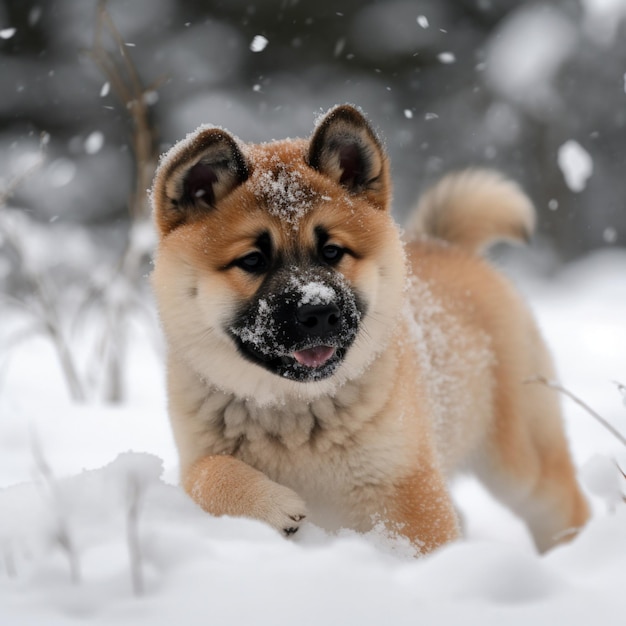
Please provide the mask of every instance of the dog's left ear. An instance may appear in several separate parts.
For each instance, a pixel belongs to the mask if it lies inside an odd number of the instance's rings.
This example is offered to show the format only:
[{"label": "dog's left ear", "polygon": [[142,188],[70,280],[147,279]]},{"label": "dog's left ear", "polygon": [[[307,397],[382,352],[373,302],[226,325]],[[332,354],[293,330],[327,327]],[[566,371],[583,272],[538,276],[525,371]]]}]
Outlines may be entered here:
[{"label": "dog's left ear", "polygon": [[390,193],[389,167],[386,155],[379,140],[364,116],[355,108],[349,105],[341,105],[328,112],[318,124],[309,144],[308,162],[310,166],[333,180],[354,194],[362,194],[378,208],[387,209],[389,205]]}]

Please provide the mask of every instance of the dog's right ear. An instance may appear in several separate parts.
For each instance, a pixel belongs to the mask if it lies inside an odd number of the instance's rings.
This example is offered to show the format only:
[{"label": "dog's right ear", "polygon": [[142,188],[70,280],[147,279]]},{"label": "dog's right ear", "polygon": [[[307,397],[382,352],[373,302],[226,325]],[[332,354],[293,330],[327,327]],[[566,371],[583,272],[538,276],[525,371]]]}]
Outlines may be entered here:
[{"label": "dog's right ear", "polygon": [[217,128],[200,128],[186,139],[178,143],[165,154],[156,172],[151,194],[156,221],[163,236],[182,224],[216,206],[218,202],[248,178],[249,172],[248,166],[236,140],[226,132]]}]

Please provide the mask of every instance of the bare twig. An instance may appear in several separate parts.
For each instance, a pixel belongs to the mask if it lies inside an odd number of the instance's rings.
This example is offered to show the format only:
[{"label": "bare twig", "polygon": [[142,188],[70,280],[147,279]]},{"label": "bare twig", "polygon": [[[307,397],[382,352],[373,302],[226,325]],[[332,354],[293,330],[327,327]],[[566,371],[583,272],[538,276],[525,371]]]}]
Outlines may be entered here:
[{"label": "bare twig", "polygon": [[[39,324],[51,341],[56,353],[72,398],[76,401],[81,402],[85,400],[86,396],[74,357],[69,347],[61,321],[61,317],[58,308],[58,299],[53,292],[49,279],[24,263],[23,272],[23,278],[36,298],[39,305],[38,310],[35,314]],[[25,259],[26,253],[22,247],[19,235],[4,223],[2,233],[10,238],[12,246],[20,258]]]},{"label": "bare twig", "polygon": [[142,560],[139,537],[139,512],[142,495],[142,487],[139,480],[131,474],[128,478],[127,502],[126,531],[133,593],[138,596],[143,595],[145,589],[141,564]]},{"label": "bare twig", "polygon": [[107,0],[99,0],[97,10],[93,48],[87,53],[100,69],[111,87],[113,92],[128,113],[132,128],[130,142],[135,164],[135,183],[128,200],[128,211],[131,222],[124,250],[105,284],[91,289],[86,302],[87,307],[95,300],[100,300],[104,306],[106,317],[101,344],[105,357],[104,362],[106,397],[109,401],[120,401],[123,396],[123,372],[127,347],[125,326],[129,315],[137,308],[130,300],[121,300],[118,294],[121,288],[127,294],[137,290],[143,279],[143,265],[149,253],[142,240],[142,233],[150,218],[147,193],[157,161],[157,151],[154,128],[151,121],[150,110],[151,99],[147,95],[155,92],[162,80],[147,87],[144,86],[126,45],[107,9]]},{"label": "bare twig", "polygon": [[614,436],[622,445],[626,446],[626,438],[606,420],[574,394],[557,382],[549,380],[542,376],[537,376],[525,381],[525,383],[538,383],[560,392],[568,397],[581,407]]},{"label": "bare twig", "polygon": [[[151,252],[150,238],[146,236],[150,218],[146,192],[156,165],[157,155],[155,136],[150,117],[150,104],[154,101],[146,95],[158,88],[158,83],[145,88],[122,37],[107,10],[106,0],[98,0],[93,49],[89,53],[106,78],[127,114],[131,127],[130,140],[135,166],[134,186],[128,197],[129,230],[122,253],[105,280],[87,287],[83,300],[74,313],[76,320],[84,317],[84,312],[97,306],[103,312],[103,320],[99,330],[101,337],[97,343],[97,355],[98,377],[91,377],[88,364],[86,370],[79,365],[76,352],[70,342],[73,324],[68,315],[62,315],[61,305],[65,303],[50,276],[29,264],[25,236],[18,227],[7,219],[0,224],[4,241],[22,263],[21,277],[33,300],[22,303],[37,320],[45,335],[51,340],[72,398],[76,401],[86,401],[89,390],[101,388],[107,401],[119,402],[123,399],[129,317],[137,311],[144,313],[136,295],[141,289],[147,261]],[[40,154],[36,162],[12,181],[0,194],[0,205],[6,202],[16,189],[44,160],[44,147],[49,138],[45,134],[41,139]]]},{"label": "bare twig", "polygon": [[74,544],[70,530],[69,520],[64,509],[62,499],[59,493],[58,485],[51,468],[45,458],[41,447],[37,438],[33,432],[31,439],[33,456],[37,467],[46,485],[51,496],[56,515],[56,525],[54,538],[65,554],[68,560],[70,575],[70,579],[73,584],[79,584],[81,580],[80,564],[77,550]]},{"label": "bare twig", "polygon": [[[13,250],[22,263],[22,276],[39,305],[39,309],[35,314],[41,326],[51,340],[57,355],[72,397],[75,401],[85,401],[85,394],[73,356],[70,350],[66,339],[57,305],[58,300],[53,293],[49,279],[30,266],[27,260],[27,252],[18,228],[14,228],[7,219],[3,219],[1,224],[2,234],[4,240]],[[5,189],[0,192],[0,208],[4,207],[9,199],[21,184],[39,168],[45,162],[45,148],[50,137],[44,132],[41,136],[38,157],[32,165],[11,179]]]},{"label": "bare twig", "polygon": [[[144,88],[136,67],[129,54],[128,49],[106,7],[107,0],[100,0],[98,4],[94,42],[93,48],[88,53],[105,76],[116,96],[129,112],[133,127],[131,142],[136,164],[136,177],[134,190],[129,201],[129,214],[134,218],[147,215],[148,209],[146,191],[149,187],[156,161],[156,155],[154,131],[150,120],[149,101],[147,94],[153,93],[164,80],[159,78],[153,85]],[[104,41],[107,35],[113,42],[117,51],[117,57],[108,50]]]}]

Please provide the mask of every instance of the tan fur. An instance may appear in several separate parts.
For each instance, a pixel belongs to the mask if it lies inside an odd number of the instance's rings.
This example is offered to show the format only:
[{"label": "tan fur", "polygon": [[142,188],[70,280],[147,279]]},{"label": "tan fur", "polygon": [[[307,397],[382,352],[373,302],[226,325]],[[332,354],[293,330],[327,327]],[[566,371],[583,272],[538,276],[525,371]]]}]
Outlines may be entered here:
[{"label": "tan fur", "polygon": [[[420,237],[404,246],[389,213],[390,188],[387,158],[370,127],[355,109],[346,106],[333,110],[322,120],[310,142],[300,140],[245,146],[222,131],[201,129],[164,160],[155,179],[152,202],[162,235],[152,279],[168,344],[168,383],[170,418],[180,455],[182,485],[195,501],[211,514],[248,516],[259,519],[288,534],[296,530],[304,517],[329,529],[348,527],[364,532],[379,522],[408,537],[420,552],[427,552],[460,535],[445,480],[461,469],[474,469],[492,491],[526,520],[541,551],[548,548],[587,520],[588,509],[576,481],[554,396],[541,387],[523,384],[532,375],[554,376],[551,361],[530,313],[505,279],[473,252],[495,237],[515,237],[530,230],[533,216],[529,201],[515,185],[487,172],[450,179],[421,206]],[[314,256],[316,226],[328,231],[331,243],[353,250],[335,268],[368,304],[357,337],[332,377],[304,383],[281,377],[241,357],[225,330],[236,310],[263,289],[264,276],[247,274],[231,262],[255,250],[257,234],[264,230],[297,276],[303,249]],[[217,170],[211,206],[184,193],[185,175],[202,158]],[[224,164],[211,159],[225,151],[234,159]],[[351,163],[354,149],[362,158]]]},{"label": "tan fur", "polygon": [[533,205],[516,183],[491,170],[470,169],[462,172],[447,175],[422,196],[407,228],[414,235],[421,233],[447,241],[472,252],[479,252],[496,240],[505,239],[526,243],[534,230],[535,216]]}]

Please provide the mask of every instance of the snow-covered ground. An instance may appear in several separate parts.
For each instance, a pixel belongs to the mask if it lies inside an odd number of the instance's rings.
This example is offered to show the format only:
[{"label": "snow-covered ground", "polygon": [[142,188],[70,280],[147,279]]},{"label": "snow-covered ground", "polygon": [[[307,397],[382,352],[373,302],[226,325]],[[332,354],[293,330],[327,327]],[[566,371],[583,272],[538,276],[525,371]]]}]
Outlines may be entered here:
[{"label": "snow-covered ground", "polygon": [[[620,479],[613,458],[626,468],[626,449],[576,404],[563,400],[573,452],[584,481],[594,492],[594,520],[574,542],[538,557],[522,524],[489,498],[475,481],[465,477],[453,488],[466,522],[467,538],[428,557],[412,560],[406,546],[375,531],[364,537],[347,531],[333,537],[306,523],[293,540],[286,540],[261,523],[240,519],[212,518],[198,510],[176,487],[176,456],[167,421],[162,367],[153,347],[138,341],[132,354],[130,396],[122,407],[76,405],[69,402],[54,355],[44,339],[34,339],[18,347],[0,372],[0,565],[0,626],[57,626],[84,622],[95,625],[296,624],[483,624],[625,624],[626,612],[623,597],[626,567],[626,506],[619,501]],[[527,277],[519,280],[554,351],[563,384],[626,433],[626,412],[616,380],[626,384],[626,252],[606,251],[569,266],[550,281]]]}]

